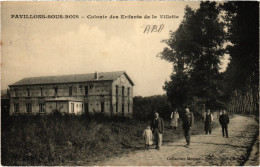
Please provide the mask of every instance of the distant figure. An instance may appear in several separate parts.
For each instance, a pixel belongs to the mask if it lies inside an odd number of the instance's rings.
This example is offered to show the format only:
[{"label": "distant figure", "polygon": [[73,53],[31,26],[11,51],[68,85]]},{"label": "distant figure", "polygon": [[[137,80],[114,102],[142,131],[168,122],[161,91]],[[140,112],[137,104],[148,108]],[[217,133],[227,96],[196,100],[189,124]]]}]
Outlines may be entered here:
[{"label": "distant figure", "polygon": [[177,109],[175,109],[174,112],[171,113],[171,118],[170,116],[171,119],[171,123],[170,125],[175,131],[178,126],[179,112],[178,114]]},{"label": "distant figure", "polygon": [[190,133],[191,127],[192,127],[194,122],[194,118],[193,113],[189,111],[189,108],[186,108],[185,111],[185,115],[183,117],[183,126],[185,138],[187,143],[186,147],[189,147],[190,143]]},{"label": "distant figure", "polygon": [[222,115],[220,115],[219,121],[222,127],[222,131],[223,137],[229,138],[228,135],[228,128],[229,120],[229,116],[227,115],[225,110],[223,110]]},{"label": "distant figure", "polygon": [[156,146],[156,150],[157,149],[159,150],[162,144],[162,134],[164,131],[164,122],[162,118],[160,118],[158,113],[156,111],[155,116],[155,117],[151,124],[152,130],[154,134]]},{"label": "distant figure", "polygon": [[149,146],[152,145],[153,141],[152,143],[152,137],[153,135],[149,125],[148,125],[144,131],[143,133],[143,137],[145,142],[145,149],[149,149]]},{"label": "distant figure", "polygon": [[213,116],[209,109],[208,108],[207,112],[204,117],[205,127],[205,134],[208,134],[208,131],[210,135],[211,133],[212,128]]},{"label": "distant figure", "polygon": [[217,114],[217,115],[218,120],[221,114],[222,116],[222,110],[220,110]]}]

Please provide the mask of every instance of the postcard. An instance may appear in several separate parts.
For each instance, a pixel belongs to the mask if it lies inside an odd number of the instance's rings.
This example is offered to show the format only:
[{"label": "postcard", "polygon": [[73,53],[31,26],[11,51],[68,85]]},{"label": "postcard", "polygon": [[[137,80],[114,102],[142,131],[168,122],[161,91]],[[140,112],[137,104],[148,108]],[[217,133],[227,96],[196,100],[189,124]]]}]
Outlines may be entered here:
[{"label": "postcard", "polygon": [[259,140],[258,133],[259,97],[258,93],[259,55],[259,6],[258,2],[154,1],[128,1],[20,2],[1,2],[1,152],[1,164],[5,166],[50,166],[224,166],[259,166]]}]

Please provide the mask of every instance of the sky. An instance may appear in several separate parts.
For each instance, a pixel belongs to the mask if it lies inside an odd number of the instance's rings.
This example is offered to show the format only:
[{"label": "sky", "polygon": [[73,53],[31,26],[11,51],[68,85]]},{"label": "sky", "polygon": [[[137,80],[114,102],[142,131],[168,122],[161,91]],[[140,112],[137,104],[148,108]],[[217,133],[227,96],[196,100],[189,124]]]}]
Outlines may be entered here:
[{"label": "sky", "polygon": [[[195,1],[164,2],[158,1],[152,2],[6,2],[2,3],[1,30],[2,41],[1,60],[1,89],[7,89],[9,85],[26,77],[33,77],[91,73],[96,72],[125,71],[134,82],[134,96],[148,96],[166,93],[162,88],[172,72],[172,64],[157,57],[166,45],[160,41],[169,38],[169,31],[175,31],[178,27],[183,18],[185,6],[188,5],[193,8],[199,8],[199,2]],[[32,19],[20,18],[16,15],[44,15],[53,17],[59,15],[76,15],[76,19],[44,18],[46,19],[34,18]],[[121,15],[130,16],[142,15],[142,19],[121,19]],[[159,32],[151,32],[152,27],[162,27]],[[174,18],[165,18],[161,19],[160,15],[177,16]],[[106,16],[108,18],[89,18],[87,17]],[[111,15],[120,17],[117,19],[109,19]],[[145,15],[150,16],[149,20],[144,18]],[[158,17],[152,19],[152,15]],[[147,26],[150,26],[149,32]]]}]

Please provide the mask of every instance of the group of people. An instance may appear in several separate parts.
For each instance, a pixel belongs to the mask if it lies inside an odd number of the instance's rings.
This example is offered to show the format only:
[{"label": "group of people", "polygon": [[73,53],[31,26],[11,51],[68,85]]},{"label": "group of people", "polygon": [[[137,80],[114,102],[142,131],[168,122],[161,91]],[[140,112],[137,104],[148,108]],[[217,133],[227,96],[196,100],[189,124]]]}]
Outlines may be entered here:
[{"label": "group of people", "polygon": [[[228,135],[228,128],[229,120],[229,116],[227,115],[225,110],[221,110],[219,114],[219,123],[221,124],[223,137],[229,138]],[[213,115],[210,111],[209,109],[208,109],[204,116],[205,128],[205,134],[211,134],[212,128],[213,119]]]},{"label": "group of people", "polygon": [[151,125],[151,129],[149,125],[147,127],[144,131],[143,135],[145,140],[145,148],[148,149],[149,149],[149,146],[152,145],[153,135],[154,134],[156,145],[156,149],[158,149],[159,150],[162,144],[162,134],[164,131],[164,122],[162,118],[160,118],[158,113],[156,111],[155,116],[156,117],[152,120]]},{"label": "group of people", "polygon": [[[153,135],[155,140],[156,149],[159,150],[162,144],[162,135],[164,132],[164,123],[163,119],[159,117],[159,113],[155,112],[155,118],[151,121],[151,126],[148,125],[144,131],[143,135],[145,142],[145,149],[149,149],[149,148],[153,143]],[[186,147],[189,147],[190,143],[191,129],[194,123],[194,117],[193,113],[189,111],[189,108],[185,108],[185,113],[182,118],[184,134],[186,141]],[[219,119],[219,123],[221,124],[223,136],[228,138],[228,132],[229,116],[227,115],[225,110],[221,110],[220,112]],[[213,115],[210,111],[208,109],[204,116],[205,130],[205,134],[211,134],[212,128],[213,119]],[[171,114],[170,118],[171,118],[171,126],[175,131],[178,127],[178,123],[179,115],[176,108]]]}]

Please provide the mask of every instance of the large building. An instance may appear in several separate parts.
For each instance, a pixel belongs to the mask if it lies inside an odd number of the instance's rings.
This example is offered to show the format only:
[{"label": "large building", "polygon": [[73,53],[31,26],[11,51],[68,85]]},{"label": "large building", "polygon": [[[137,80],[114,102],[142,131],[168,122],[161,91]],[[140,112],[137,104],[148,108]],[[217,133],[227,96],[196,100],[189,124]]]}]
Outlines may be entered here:
[{"label": "large building", "polygon": [[64,113],[71,113],[80,114],[84,113],[89,114],[101,112],[108,115],[131,116],[133,111],[133,88],[134,84],[125,71],[119,71],[117,72],[108,72],[85,74],[42,77],[25,78],[9,86],[10,90],[10,115],[21,114],[47,114],[57,110]]}]

